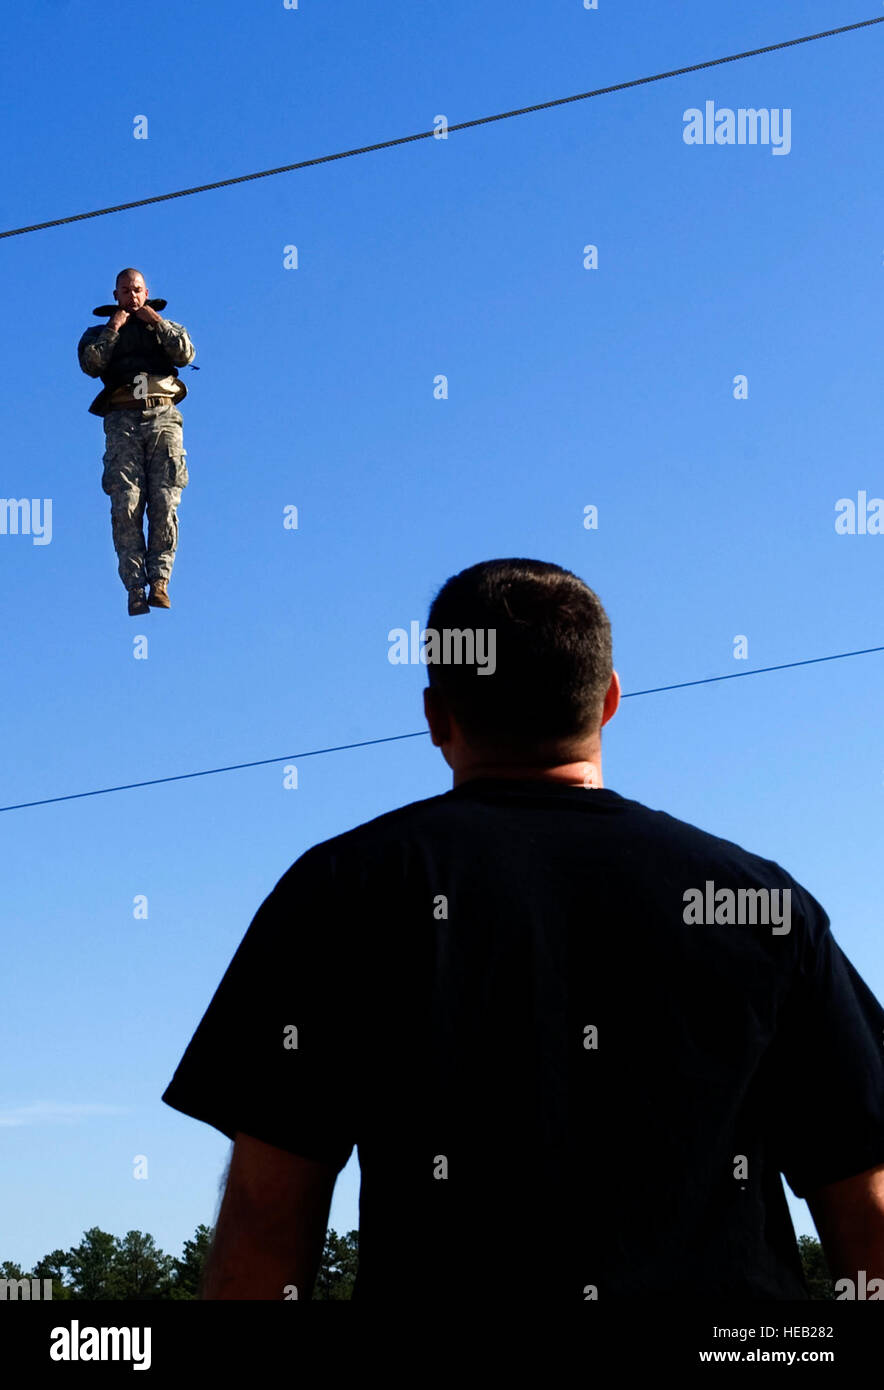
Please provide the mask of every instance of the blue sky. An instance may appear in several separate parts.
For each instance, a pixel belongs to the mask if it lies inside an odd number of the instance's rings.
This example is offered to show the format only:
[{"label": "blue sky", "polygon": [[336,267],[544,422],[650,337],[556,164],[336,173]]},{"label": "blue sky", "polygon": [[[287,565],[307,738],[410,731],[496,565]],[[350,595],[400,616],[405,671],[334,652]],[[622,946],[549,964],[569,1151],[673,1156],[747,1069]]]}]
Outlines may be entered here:
[{"label": "blue sky", "polygon": [[[836,501],[884,494],[879,348],[884,251],[880,164],[882,26],[509,122],[2,242],[3,496],[53,499],[52,543],[0,534],[0,597],[4,610],[2,805],[421,729],[421,668],[390,665],[387,632],[419,619],[446,576],[485,557],[526,554],[574,568],[607,603],[624,691],[882,644],[882,536],[835,533]],[[282,765],[3,814],[4,968],[1,1256],[27,1265],[91,1227],[149,1230],[169,1252],[214,1215],[229,1142],[159,1099],[257,905],[305,848],[397,805],[447,790],[451,776],[427,737],[298,761],[298,790],[284,790]],[[500,0],[411,3],[193,3],[120,24],[117,6],[44,0],[5,15],[3,228],[14,227],[429,129],[440,113],[452,123],[873,17],[846,0],[648,5],[635,0]],[[881,654],[626,701],[604,736],[605,784],[780,861],[826,906],[838,941],[879,997],[884,994],[879,881],[884,793],[884,658]],[[119,267],[137,265],[198,348],[183,409],[189,470],[169,612],[128,618],[100,482],[103,439],[74,350]],[[705,104],[792,110],[792,149],[685,145],[683,112]],[[330,1221],[340,1231],[358,1225],[356,1158],[340,1177]],[[805,1206],[790,1197],[798,1231],[813,1231]],[[733,660],[736,635],[748,637],[748,663]],[[148,1180],[132,1177],[135,1154],[148,1157]],[[583,269],[585,245],[598,246],[598,269]],[[148,140],[132,138],[137,115],[148,116]],[[448,400],[433,399],[437,375],[448,376]],[[144,634],[149,658],[134,660],[133,637]],[[298,269],[284,269],[285,246],[298,246]],[[148,897],[148,919],[133,918],[135,896]],[[733,399],[736,375],[748,378],[748,399]],[[598,507],[598,530],[583,528],[586,506]],[[288,505],[298,506],[298,530],[282,526]]]}]

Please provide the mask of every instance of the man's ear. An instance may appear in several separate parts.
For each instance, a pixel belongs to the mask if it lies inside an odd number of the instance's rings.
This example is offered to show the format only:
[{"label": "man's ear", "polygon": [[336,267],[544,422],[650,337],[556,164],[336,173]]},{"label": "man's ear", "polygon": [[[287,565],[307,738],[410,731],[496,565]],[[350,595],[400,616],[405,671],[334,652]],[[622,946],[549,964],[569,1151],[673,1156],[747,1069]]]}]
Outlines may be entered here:
[{"label": "man's ear", "polygon": [[614,670],[606,693],[601,721],[601,726],[605,725],[614,715],[619,707],[621,696],[621,690],[618,673]]},{"label": "man's ear", "polygon": [[435,746],[439,747],[450,738],[450,724],[447,710],[439,691],[432,686],[428,686],[423,693],[424,712],[429,726],[432,742]]}]

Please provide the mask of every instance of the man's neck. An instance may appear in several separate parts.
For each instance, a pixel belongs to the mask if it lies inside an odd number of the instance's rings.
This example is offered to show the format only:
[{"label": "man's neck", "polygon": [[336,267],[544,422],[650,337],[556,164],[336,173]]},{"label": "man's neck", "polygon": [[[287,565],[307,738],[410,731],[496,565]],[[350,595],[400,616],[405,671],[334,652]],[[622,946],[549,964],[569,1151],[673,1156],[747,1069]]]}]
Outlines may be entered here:
[{"label": "man's neck", "polygon": [[518,780],[534,780],[575,786],[587,789],[603,788],[601,760],[598,756],[595,760],[583,760],[570,763],[544,767],[531,764],[486,762],[477,761],[456,769],[453,778],[454,787],[479,778]]}]

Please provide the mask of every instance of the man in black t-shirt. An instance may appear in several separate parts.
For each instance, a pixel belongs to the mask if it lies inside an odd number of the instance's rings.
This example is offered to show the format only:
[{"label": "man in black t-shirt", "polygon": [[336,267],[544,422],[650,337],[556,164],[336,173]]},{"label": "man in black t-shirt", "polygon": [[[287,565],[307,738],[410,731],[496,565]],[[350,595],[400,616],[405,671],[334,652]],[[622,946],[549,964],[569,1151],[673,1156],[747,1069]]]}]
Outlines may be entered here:
[{"label": "man in black t-shirt", "polygon": [[452,791],[397,810],[308,850],[286,873],[257,913],[162,1099],[217,1128],[236,1142],[202,1293],[203,1298],[276,1299],[311,1296],[337,1174],[357,1145],[361,1171],[359,1265],[354,1300],[375,1304],[475,1305],[708,1297],[786,1300],[808,1298],[781,1177],[809,1203],[835,1278],[884,1279],[884,1011],[834,940],[823,907],[779,865],[602,787],[601,731],[620,703],[608,620],[598,598],[572,573],[539,561],[505,560],[476,565],[449,580],[434,601],[424,635],[429,680],[425,708],[432,738],[455,774]]}]

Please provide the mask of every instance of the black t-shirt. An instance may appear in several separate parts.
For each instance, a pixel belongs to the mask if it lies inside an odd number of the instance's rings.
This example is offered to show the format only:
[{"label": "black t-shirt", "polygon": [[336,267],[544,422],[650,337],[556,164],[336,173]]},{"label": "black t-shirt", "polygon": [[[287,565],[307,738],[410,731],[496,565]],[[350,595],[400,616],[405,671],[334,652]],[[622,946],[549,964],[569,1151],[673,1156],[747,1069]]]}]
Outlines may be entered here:
[{"label": "black t-shirt", "polygon": [[673,1297],[808,1298],[780,1173],[798,1196],[884,1163],[884,1011],[835,942],[822,906],[778,865],[616,793],[541,782],[481,779],[393,812],[309,850],[291,867],[258,911],[162,1099],[233,1138],[238,1130],[289,1151],[342,1167],[357,1144],[361,1169],[359,1272],[353,1299],[391,1303],[581,1302],[588,1298]]}]

